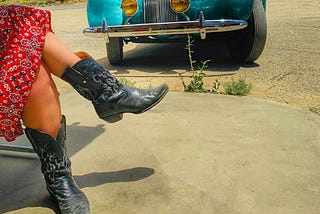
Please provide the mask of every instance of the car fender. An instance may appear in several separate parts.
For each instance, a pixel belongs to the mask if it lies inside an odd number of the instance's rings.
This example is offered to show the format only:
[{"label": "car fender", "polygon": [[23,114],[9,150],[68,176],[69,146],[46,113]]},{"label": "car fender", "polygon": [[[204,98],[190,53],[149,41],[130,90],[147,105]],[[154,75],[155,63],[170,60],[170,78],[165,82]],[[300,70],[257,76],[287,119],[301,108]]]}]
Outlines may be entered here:
[{"label": "car fender", "polygon": [[108,25],[121,25],[123,22],[123,16],[121,6],[121,0],[88,0],[87,5],[87,15],[89,26],[92,27],[101,26],[104,19],[106,20]]},{"label": "car fender", "polygon": [[[231,19],[248,20],[252,12],[253,0],[190,0],[190,7],[186,14],[191,20],[198,20],[200,12],[201,10],[204,14],[206,19]],[[129,18],[122,13],[121,4],[121,0],[88,0],[87,5],[87,14],[89,26],[92,27],[101,26],[103,21],[106,20],[108,26],[117,25],[121,25]],[[130,22],[135,24],[142,23],[144,18],[143,5],[143,0],[137,0],[139,7],[137,13],[132,17]],[[266,10],[266,0],[261,0],[264,7]]]},{"label": "car fender", "polygon": [[199,18],[197,17],[200,11],[203,11],[204,15],[205,15],[206,19],[232,19],[247,20],[250,16],[252,12],[253,2],[253,0],[195,0],[191,1],[190,9],[185,13],[191,18],[189,19],[193,20]]}]

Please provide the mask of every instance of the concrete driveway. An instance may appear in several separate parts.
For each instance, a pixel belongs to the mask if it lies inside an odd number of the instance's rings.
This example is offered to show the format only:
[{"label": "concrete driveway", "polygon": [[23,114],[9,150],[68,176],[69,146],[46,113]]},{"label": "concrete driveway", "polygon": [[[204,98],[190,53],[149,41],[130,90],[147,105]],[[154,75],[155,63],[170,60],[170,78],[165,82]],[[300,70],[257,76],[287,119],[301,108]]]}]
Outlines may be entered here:
[{"label": "concrete driveway", "polygon": [[[178,93],[172,92],[158,106],[142,115],[126,115],[122,121],[114,124],[106,124],[97,118],[90,104],[71,90],[63,90],[61,97],[63,105],[63,111],[67,118],[68,137],[67,141],[72,163],[74,176],[78,184],[87,195],[90,201],[92,213],[138,213],[180,214],[209,213],[257,213],[261,214],[278,213],[319,213],[320,203],[320,119],[318,115],[283,104],[250,97],[235,97],[218,95]],[[40,170],[39,161],[34,154],[20,154],[2,151],[0,155],[1,180],[0,189],[0,213],[53,213],[57,209],[46,192]],[[23,135],[16,143],[24,145],[27,141]]]},{"label": "concrete driveway", "polygon": [[[63,111],[67,118],[68,137],[67,141],[75,179],[90,201],[92,213],[137,214],[145,213],[166,214],[202,214],[213,213],[240,214],[257,213],[261,214],[278,213],[304,213],[317,214],[320,209],[320,116],[289,105],[252,97],[237,97],[218,95],[170,92],[160,105],[141,115],[125,115],[123,121],[113,124],[107,124],[97,118],[90,104],[64,83],[57,80],[61,95]],[[46,192],[40,170],[39,161],[35,155],[0,151],[0,213],[57,213],[57,207]],[[131,44],[125,47],[129,57],[129,65],[123,68],[111,67],[111,71],[118,75],[130,75],[143,78],[142,82],[156,84],[166,80],[175,91],[177,69],[186,70],[186,62],[164,61],[153,66],[158,57],[151,55],[136,62],[136,56],[142,48]],[[53,24],[57,34],[74,50],[86,50],[101,62],[105,64],[105,48],[100,46],[104,41],[87,38],[84,40],[80,30],[86,25],[85,10],[83,7],[77,9],[53,11]],[[220,64],[214,68],[216,72],[243,70],[254,73],[269,68],[270,58],[264,57],[259,61],[260,67],[241,68],[237,65],[225,66]],[[26,138],[22,136],[14,143],[28,145]],[[152,54],[154,49],[147,49],[142,51]],[[316,65],[310,64],[309,68],[316,69]],[[272,49],[267,49],[266,55],[271,53]],[[266,72],[264,77],[273,75]],[[274,56],[276,62],[281,61]]]}]

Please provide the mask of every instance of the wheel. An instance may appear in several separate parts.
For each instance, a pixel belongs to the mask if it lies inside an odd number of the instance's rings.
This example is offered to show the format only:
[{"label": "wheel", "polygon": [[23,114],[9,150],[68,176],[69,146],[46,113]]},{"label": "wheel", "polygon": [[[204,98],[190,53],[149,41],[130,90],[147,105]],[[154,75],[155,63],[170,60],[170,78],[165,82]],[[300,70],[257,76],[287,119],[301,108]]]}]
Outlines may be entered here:
[{"label": "wheel", "polygon": [[108,59],[110,63],[110,64],[115,65],[119,65],[123,63],[123,39],[121,38],[116,37],[114,38],[109,38],[109,43],[106,43],[107,55]]},{"label": "wheel", "polygon": [[239,62],[248,63],[253,62],[259,58],[262,53],[265,46],[266,39],[267,33],[267,27],[266,14],[261,0],[254,0],[252,13],[250,17],[247,21],[248,25],[245,29],[233,32],[231,39],[228,43],[230,55],[234,58],[233,59]]}]

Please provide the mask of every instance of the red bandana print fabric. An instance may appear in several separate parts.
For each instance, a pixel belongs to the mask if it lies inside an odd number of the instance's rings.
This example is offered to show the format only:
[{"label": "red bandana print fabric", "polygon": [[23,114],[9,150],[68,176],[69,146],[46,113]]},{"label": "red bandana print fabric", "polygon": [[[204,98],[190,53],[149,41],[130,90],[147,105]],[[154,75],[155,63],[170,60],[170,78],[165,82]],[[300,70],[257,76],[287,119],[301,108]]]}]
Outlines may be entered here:
[{"label": "red bandana print fabric", "polygon": [[17,136],[23,134],[23,130],[21,124],[21,115],[34,78],[39,67],[46,33],[51,30],[51,15],[49,11],[17,5],[11,5],[7,6],[0,6],[0,137],[4,137],[8,142],[15,140]]}]

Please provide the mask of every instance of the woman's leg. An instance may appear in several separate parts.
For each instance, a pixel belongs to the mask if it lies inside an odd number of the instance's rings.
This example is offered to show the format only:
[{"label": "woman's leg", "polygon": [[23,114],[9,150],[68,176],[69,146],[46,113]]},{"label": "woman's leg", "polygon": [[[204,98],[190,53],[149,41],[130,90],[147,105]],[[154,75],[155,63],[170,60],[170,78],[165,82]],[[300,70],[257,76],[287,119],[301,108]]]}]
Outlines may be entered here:
[{"label": "woman's leg", "polygon": [[58,91],[49,71],[45,64],[41,62],[40,68],[36,77],[34,81],[29,95],[26,102],[23,113],[22,118],[24,123],[26,127],[42,131],[47,133],[55,139],[57,135],[59,128],[61,120],[61,110]]},{"label": "woman's leg", "polygon": [[48,69],[42,61],[37,75],[34,81],[22,115],[23,121],[26,127],[25,132],[27,137],[30,141],[41,162],[41,170],[44,176],[46,184],[46,187],[51,196],[57,201],[61,214],[72,214],[77,213],[90,214],[89,200],[77,185],[71,173],[71,163],[69,159],[65,140],[66,138],[66,123],[65,118],[61,114],[61,109],[59,99],[59,94]]},{"label": "woman's leg", "polygon": [[55,76],[61,77],[67,67],[70,67],[77,63],[81,59],[69,49],[56,35],[51,32],[48,32],[46,36],[45,45],[43,50],[42,57],[46,65],[49,69]]},{"label": "woman's leg", "polygon": [[53,74],[61,78],[72,85],[81,95],[92,102],[99,117],[104,120],[111,123],[121,120],[123,113],[133,113],[137,114],[145,112],[154,106],[162,100],[168,91],[168,86],[163,84],[156,88],[150,89],[140,89],[124,86],[108,71],[102,66],[94,60],[89,58],[81,59],[77,56],[57,38],[51,31],[46,37],[45,44],[42,57],[45,63]]}]

